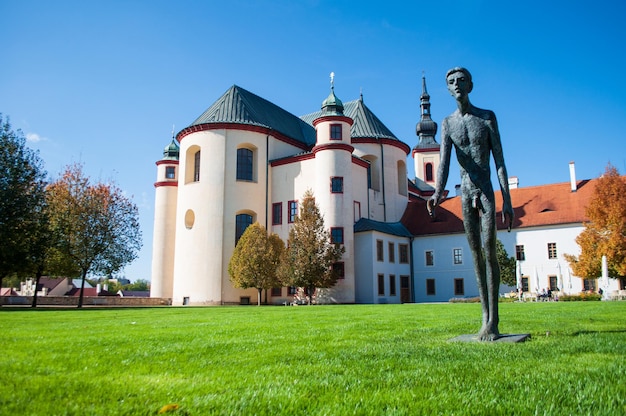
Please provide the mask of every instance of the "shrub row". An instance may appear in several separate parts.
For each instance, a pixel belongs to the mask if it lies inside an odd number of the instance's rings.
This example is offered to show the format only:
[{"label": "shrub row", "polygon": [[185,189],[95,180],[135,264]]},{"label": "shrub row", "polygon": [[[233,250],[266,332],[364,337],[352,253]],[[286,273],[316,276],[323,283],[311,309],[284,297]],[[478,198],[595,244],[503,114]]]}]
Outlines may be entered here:
[{"label": "shrub row", "polygon": [[583,293],[585,292],[574,295],[564,295],[559,297],[559,301],[599,301],[602,299],[602,295],[595,293]]}]

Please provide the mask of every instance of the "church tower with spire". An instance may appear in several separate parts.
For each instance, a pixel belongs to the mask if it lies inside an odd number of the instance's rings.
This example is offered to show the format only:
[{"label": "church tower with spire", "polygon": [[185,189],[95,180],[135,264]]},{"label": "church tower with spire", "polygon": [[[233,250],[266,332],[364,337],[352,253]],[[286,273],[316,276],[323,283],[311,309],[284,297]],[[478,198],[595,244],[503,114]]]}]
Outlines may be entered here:
[{"label": "church tower with spire", "polygon": [[331,90],[329,95],[322,103],[320,116],[313,121],[316,132],[316,144],[312,150],[315,156],[314,196],[319,209],[324,216],[325,227],[330,230],[331,241],[341,245],[346,249],[340,262],[345,278],[340,279],[336,288],[350,294],[342,298],[345,303],[354,303],[354,238],[353,203],[354,199],[353,188],[353,170],[352,155],[354,148],[351,142],[351,128],[354,120],[344,114],[344,106],[341,100],[334,94],[334,73],[331,73]]},{"label": "church tower with spire", "polygon": [[164,148],[162,159],[156,162],[157,168],[157,182],[155,182],[155,201],[151,287],[151,297],[171,298],[173,294],[175,244],[177,199],[179,172],[179,146],[174,136],[169,145]]},{"label": "church tower with spire", "polygon": [[421,116],[419,121],[416,126],[416,133],[419,139],[417,144],[412,151],[412,155],[414,160],[415,176],[415,181],[418,188],[423,191],[428,191],[433,190],[436,179],[436,175],[440,161],[440,145],[436,142],[435,137],[437,130],[437,123],[432,120],[430,110],[430,97],[427,91],[425,77],[422,77],[422,93],[420,97]]}]

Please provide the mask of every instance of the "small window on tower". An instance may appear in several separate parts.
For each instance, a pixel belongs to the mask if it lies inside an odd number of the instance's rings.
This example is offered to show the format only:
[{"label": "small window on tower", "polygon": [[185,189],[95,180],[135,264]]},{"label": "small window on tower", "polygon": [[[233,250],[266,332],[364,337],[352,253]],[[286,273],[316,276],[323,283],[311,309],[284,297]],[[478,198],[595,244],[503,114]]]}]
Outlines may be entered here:
[{"label": "small window on tower", "polygon": [[343,177],[331,177],[331,193],[343,193]]},{"label": "small window on tower", "polygon": [[428,182],[432,182],[433,180],[433,164],[431,163],[426,163],[425,168],[425,180]]},{"label": "small window on tower", "polygon": [[166,178],[169,179],[175,179],[175,167],[168,166],[167,168],[166,166]]},{"label": "small window on tower", "polygon": [[331,124],[330,127],[330,139],[333,140],[341,140],[342,138],[342,126],[339,124]]},{"label": "small window on tower", "polygon": [[336,244],[343,244],[344,242],[344,231],[343,227],[331,227],[330,231],[330,235],[331,243]]}]

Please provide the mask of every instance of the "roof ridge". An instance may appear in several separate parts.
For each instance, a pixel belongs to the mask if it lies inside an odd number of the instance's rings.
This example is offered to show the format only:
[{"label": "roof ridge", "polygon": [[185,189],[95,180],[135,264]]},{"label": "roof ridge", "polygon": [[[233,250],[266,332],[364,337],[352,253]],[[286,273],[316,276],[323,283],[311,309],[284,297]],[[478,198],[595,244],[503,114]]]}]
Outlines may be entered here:
[{"label": "roof ridge", "polygon": [[298,117],[272,102],[249,91],[244,88],[234,84],[194,121],[190,126],[212,123],[224,123],[243,124],[259,126],[276,131],[308,146],[314,145],[316,139],[314,128]]}]

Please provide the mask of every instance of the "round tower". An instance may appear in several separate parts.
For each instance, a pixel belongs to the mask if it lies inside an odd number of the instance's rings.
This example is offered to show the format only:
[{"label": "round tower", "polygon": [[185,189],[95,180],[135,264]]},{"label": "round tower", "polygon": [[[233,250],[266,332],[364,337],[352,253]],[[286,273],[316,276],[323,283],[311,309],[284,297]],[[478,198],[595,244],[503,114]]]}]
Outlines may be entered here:
[{"label": "round tower", "polygon": [[174,256],[175,252],[176,216],[179,170],[179,146],[173,137],[171,143],[164,148],[162,159],[156,162],[157,170],[157,180],[155,184],[155,203],[151,286],[150,297],[172,298],[173,292]]},{"label": "round tower", "polygon": [[436,142],[435,137],[437,130],[437,123],[432,120],[430,110],[430,97],[427,91],[425,77],[422,77],[422,93],[420,97],[421,116],[419,121],[416,126],[416,133],[419,138],[418,144],[413,149],[412,153],[414,160],[415,177],[429,185],[434,186],[437,170],[440,163],[440,145]]},{"label": "round tower", "polygon": [[353,123],[352,119],[344,115],[343,103],[334,95],[334,74],[331,73],[331,90],[329,95],[322,103],[322,115],[312,122],[316,130],[316,146],[312,149],[315,156],[315,178],[313,190],[316,202],[324,218],[325,227],[331,232],[331,241],[335,241],[343,245],[345,252],[342,259],[343,264],[344,276],[338,283],[342,293],[351,293],[352,298],[339,300],[344,303],[354,302],[354,249],[353,242],[354,238],[353,223],[354,214],[353,209],[354,199],[352,186],[353,180],[352,147],[350,130]]}]

